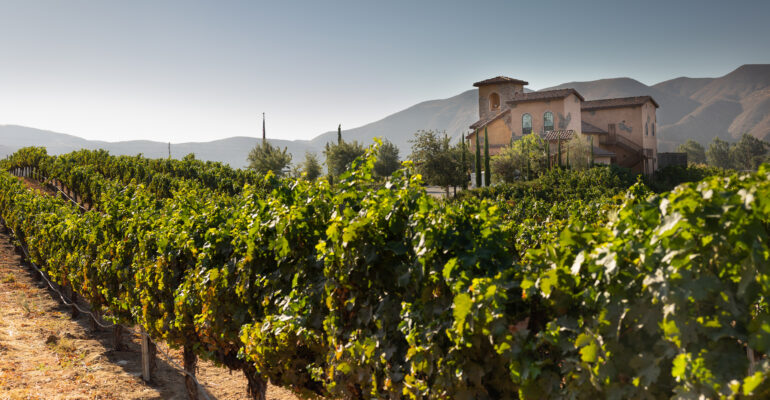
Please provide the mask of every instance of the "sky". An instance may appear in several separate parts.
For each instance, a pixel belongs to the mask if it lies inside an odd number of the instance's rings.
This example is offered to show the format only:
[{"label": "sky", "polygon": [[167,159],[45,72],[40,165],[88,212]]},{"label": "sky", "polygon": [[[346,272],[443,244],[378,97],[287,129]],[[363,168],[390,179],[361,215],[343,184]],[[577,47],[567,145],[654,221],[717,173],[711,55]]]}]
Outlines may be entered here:
[{"label": "sky", "polygon": [[719,77],[746,63],[770,63],[770,1],[657,1],[575,1],[438,1],[426,0],[393,1],[122,0],[0,0],[0,125],[22,125],[106,141],[150,139],[166,142],[208,141],[234,136],[261,136],[263,111],[269,139],[310,139],[342,124],[344,129],[364,125],[422,101],[450,97],[472,88],[473,82],[499,75],[526,80],[534,90],[567,82],[629,76],[649,85],[677,77]]}]

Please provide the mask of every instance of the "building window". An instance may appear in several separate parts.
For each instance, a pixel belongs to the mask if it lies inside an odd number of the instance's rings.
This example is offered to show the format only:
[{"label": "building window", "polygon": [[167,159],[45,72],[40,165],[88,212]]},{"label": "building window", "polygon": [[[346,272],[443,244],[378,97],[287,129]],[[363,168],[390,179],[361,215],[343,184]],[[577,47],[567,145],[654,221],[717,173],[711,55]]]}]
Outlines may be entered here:
[{"label": "building window", "polygon": [[655,123],[652,123],[652,130],[651,130],[652,132],[652,136],[655,136]]},{"label": "building window", "polygon": [[545,132],[552,131],[554,130],[554,122],[553,113],[549,111],[546,111],[543,116],[544,126],[543,128]]},{"label": "building window", "polygon": [[490,106],[490,110],[495,111],[495,110],[499,110],[500,106],[500,98],[498,94],[496,93],[492,93],[489,98]]},{"label": "building window", "polygon": [[532,118],[530,114],[526,113],[522,115],[522,134],[524,135],[532,133]]},{"label": "building window", "polygon": [[648,136],[649,134],[649,125],[647,122],[645,125],[645,136]]}]

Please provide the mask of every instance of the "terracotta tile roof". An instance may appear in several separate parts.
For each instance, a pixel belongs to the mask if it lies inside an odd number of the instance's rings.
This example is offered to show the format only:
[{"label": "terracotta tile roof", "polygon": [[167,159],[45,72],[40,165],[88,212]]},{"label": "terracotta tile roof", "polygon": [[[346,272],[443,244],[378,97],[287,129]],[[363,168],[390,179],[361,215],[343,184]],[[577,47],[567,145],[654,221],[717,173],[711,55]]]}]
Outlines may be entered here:
[{"label": "terracotta tile roof", "polygon": [[593,125],[583,120],[581,120],[581,132],[584,133],[593,133],[604,134],[608,134],[608,132],[607,131]]},{"label": "terracotta tile roof", "polygon": [[548,131],[540,134],[542,139],[549,141],[561,139],[562,140],[571,140],[575,134],[574,130],[556,130],[552,131]]},{"label": "terracotta tile roof", "polygon": [[473,86],[478,87],[485,85],[495,84],[502,83],[513,83],[523,85],[529,85],[528,82],[512,78],[503,76],[499,76],[492,78],[473,83]]},{"label": "terracotta tile roof", "polygon": [[558,99],[564,98],[571,94],[575,94],[581,101],[584,101],[584,97],[575,90],[570,88],[571,89],[562,89],[524,93],[516,93],[512,100],[505,102],[508,104],[513,104],[523,102],[547,100]]},{"label": "terracotta tile roof", "polygon": [[471,129],[479,129],[500,118],[510,111],[511,110],[507,108],[494,115],[478,121],[471,125],[470,126]]},{"label": "terracotta tile roof", "polygon": [[633,97],[629,97],[605,99],[582,102],[581,110],[591,110],[609,108],[634,107],[644,105],[647,101],[651,101],[657,109],[659,107],[658,103],[650,96],[637,96]]}]

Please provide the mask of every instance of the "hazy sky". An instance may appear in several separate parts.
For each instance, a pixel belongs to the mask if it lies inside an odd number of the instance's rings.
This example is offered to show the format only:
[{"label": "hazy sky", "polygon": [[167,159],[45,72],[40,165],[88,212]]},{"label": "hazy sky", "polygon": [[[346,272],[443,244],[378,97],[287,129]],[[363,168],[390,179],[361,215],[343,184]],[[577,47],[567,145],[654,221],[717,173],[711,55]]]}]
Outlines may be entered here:
[{"label": "hazy sky", "polygon": [[178,142],[212,140],[236,135],[261,136],[261,112],[267,113],[268,138],[307,139],[343,124],[343,130],[374,121],[421,101],[452,96],[472,88],[472,82],[501,74],[529,81],[530,88],[538,89],[570,81],[629,76],[649,85],[679,76],[721,76],[746,63],[770,63],[770,1],[574,1],[351,1],[115,0],[0,0],[0,124],[17,124],[109,141],[143,139]]}]

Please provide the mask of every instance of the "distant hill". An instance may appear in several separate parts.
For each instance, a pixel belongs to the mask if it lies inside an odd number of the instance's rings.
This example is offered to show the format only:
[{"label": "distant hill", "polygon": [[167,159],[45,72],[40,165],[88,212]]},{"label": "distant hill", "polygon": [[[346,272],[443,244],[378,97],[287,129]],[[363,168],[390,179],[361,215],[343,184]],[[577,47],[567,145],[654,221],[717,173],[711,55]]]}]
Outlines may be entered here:
[{"label": "distant hill", "polygon": [[[149,141],[128,141],[116,142],[94,141],[84,139],[71,135],[13,125],[0,125],[0,157],[4,157],[25,146],[45,146],[50,154],[61,154],[80,149],[104,149],[115,155],[131,155],[142,154],[147,157],[154,158],[163,158],[168,156],[168,143]],[[245,167],[248,153],[261,139],[245,137],[232,137],[224,139],[208,142],[175,143],[171,145],[171,155],[175,158],[180,158],[193,152],[199,159],[224,162],[236,168]],[[303,160],[305,151],[313,151],[317,150],[306,141],[297,141],[275,140],[270,139],[270,143],[287,148],[294,156],[294,160]]]},{"label": "distant hill", "polygon": [[[648,95],[652,95],[661,106],[658,111],[659,131],[659,150],[671,150],[688,139],[694,139],[706,145],[718,136],[724,139],[737,139],[743,132],[770,141],[770,65],[743,65],[725,76],[714,78],[696,78],[680,77],[649,86],[630,78],[615,78],[581,82],[571,82],[546,89],[575,88],[587,99]],[[411,147],[409,141],[416,131],[423,129],[445,131],[455,142],[478,117],[477,91],[472,89],[449,98],[422,102],[377,121],[351,129],[342,128],[345,140],[356,140],[366,145],[370,144],[373,137],[384,137],[399,147],[402,159],[408,155]],[[148,157],[166,157],[168,153],[167,143],[144,141],[107,142],[87,140],[71,135],[11,125],[0,126],[0,157],[24,146],[45,145],[51,154],[59,154],[82,148],[92,149],[103,148],[114,154],[143,154]],[[209,142],[171,144],[172,156],[178,158],[194,152],[197,158],[225,162],[234,167],[245,167],[248,152],[261,139],[245,137],[233,137]],[[272,144],[289,148],[295,164],[303,161],[305,152],[321,153],[326,143],[336,140],[336,131],[329,131],[309,140],[290,141],[269,139]]]},{"label": "distant hill", "polygon": [[[464,131],[467,131],[469,126],[478,119],[478,99],[477,90],[473,89],[446,99],[426,101],[415,105],[377,121],[357,128],[344,130],[343,137],[347,140],[356,140],[366,144],[371,143],[374,137],[381,137],[386,138],[399,147],[402,156],[408,155],[411,145],[408,141],[412,139],[415,132],[421,129],[444,131],[454,140],[458,139]],[[327,142],[336,141],[337,131],[331,131],[320,135],[310,141],[313,146],[322,149]]]}]

